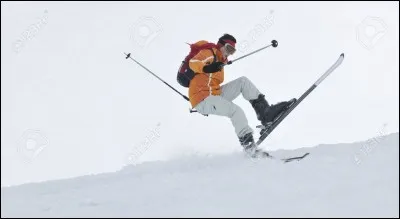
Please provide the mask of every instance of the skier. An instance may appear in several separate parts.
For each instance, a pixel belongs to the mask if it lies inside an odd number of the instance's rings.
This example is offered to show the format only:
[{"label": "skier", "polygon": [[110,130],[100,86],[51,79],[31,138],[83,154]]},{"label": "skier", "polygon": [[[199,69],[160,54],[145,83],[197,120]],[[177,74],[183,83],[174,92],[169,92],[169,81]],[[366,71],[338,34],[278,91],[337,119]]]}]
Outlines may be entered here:
[{"label": "skier", "polygon": [[[210,114],[228,117],[231,121],[240,143],[246,152],[253,153],[257,150],[253,136],[253,129],[248,125],[248,121],[244,112],[240,107],[232,102],[236,98],[241,94],[252,106],[255,111],[258,120],[265,126],[275,120],[277,116],[287,108],[294,101],[284,101],[271,106],[265,98],[265,95],[261,93],[258,89],[247,77],[243,76],[221,86],[224,80],[224,70],[223,65],[228,63],[227,58],[235,53],[236,38],[229,34],[225,34],[218,39],[217,48],[205,49],[202,50],[189,60],[189,67],[195,74],[189,85],[189,97],[191,105],[200,113],[206,115]],[[206,44],[207,42],[203,40],[196,43],[198,45]]]}]

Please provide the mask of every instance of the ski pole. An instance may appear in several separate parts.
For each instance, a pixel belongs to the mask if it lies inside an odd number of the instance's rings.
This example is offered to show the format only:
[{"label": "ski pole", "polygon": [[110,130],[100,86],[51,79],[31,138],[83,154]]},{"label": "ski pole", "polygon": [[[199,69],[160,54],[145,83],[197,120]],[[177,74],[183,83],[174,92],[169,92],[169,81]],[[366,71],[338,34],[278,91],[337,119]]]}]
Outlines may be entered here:
[{"label": "ski pole", "polygon": [[277,47],[278,46],[278,42],[276,40],[272,40],[271,42],[272,43],[268,45],[252,52],[250,53],[245,55],[233,60],[228,62],[228,63],[223,65],[223,66],[232,64],[232,63],[237,61],[248,56],[258,52],[271,46],[273,47]]},{"label": "ski pole", "polygon": [[159,77],[147,68],[134,59],[130,56],[132,54],[128,53],[129,54],[123,53],[126,55],[126,59],[130,58],[131,59],[139,65],[150,73],[172,89],[179,94],[186,100],[189,101],[189,98],[186,96],[182,94],[173,87]]}]

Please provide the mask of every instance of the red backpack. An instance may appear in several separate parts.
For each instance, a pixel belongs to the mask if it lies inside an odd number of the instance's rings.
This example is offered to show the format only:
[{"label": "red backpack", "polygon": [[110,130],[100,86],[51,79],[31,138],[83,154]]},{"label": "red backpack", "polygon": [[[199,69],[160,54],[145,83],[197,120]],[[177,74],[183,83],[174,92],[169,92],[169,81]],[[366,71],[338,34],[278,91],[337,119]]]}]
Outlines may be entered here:
[{"label": "red backpack", "polygon": [[193,78],[195,74],[190,68],[189,65],[189,61],[202,50],[205,49],[210,49],[212,52],[214,56],[214,62],[216,61],[216,57],[212,48],[217,48],[217,45],[213,43],[206,43],[202,45],[190,44],[190,52],[186,57],[182,63],[178,71],[177,78],[178,83],[184,87],[189,87],[190,82]]}]

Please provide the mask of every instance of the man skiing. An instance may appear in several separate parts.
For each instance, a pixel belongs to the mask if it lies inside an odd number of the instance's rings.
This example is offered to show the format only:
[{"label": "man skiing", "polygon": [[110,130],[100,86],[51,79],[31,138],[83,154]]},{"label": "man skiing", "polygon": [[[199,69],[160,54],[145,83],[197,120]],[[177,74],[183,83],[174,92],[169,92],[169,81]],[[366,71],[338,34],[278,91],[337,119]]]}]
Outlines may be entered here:
[{"label": "man skiing", "polygon": [[[246,152],[253,153],[256,149],[252,128],[248,125],[248,121],[244,112],[240,107],[232,102],[236,98],[241,94],[248,100],[254,109],[258,120],[265,126],[272,123],[280,113],[286,110],[289,105],[294,101],[284,101],[270,106],[265,97],[249,79],[243,76],[221,86],[224,80],[224,70],[223,65],[228,63],[227,58],[235,53],[236,38],[229,34],[225,34],[219,38],[216,48],[206,49],[202,50],[189,60],[189,67],[195,74],[189,85],[189,97],[191,105],[200,113],[206,115],[210,114],[229,117],[241,144]],[[209,42],[203,40],[196,43],[198,45],[205,44]]]}]

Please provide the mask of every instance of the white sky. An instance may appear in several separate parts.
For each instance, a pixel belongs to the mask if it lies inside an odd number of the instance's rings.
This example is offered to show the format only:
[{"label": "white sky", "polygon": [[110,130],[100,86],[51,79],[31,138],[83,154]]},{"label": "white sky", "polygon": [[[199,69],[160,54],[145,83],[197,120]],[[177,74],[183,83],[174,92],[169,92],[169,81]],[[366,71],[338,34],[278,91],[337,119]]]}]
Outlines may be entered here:
[{"label": "white sky", "polygon": [[[128,162],[127,158],[137,147],[142,153],[138,161],[165,159],[192,153],[209,154],[224,153],[241,150],[229,119],[213,116],[206,117],[188,112],[190,104],[131,60],[125,60],[123,53],[128,53],[186,95],[188,91],[176,82],[176,71],[189,49],[185,43],[200,40],[216,41],[223,33],[229,33],[237,37],[239,50],[232,59],[269,44],[275,38],[279,43],[278,48],[269,48],[226,67],[225,83],[243,75],[253,81],[271,103],[298,97],[344,52],[345,59],[342,65],[331,75],[302,103],[281,124],[261,146],[270,150],[306,147],[324,143],[352,142],[398,131],[399,121],[399,2],[164,2],[59,2],[1,2],[1,186],[117,170]],[[252,106],[240,96],[235,102],[244,109],[253,128],[258,124]]]}]

